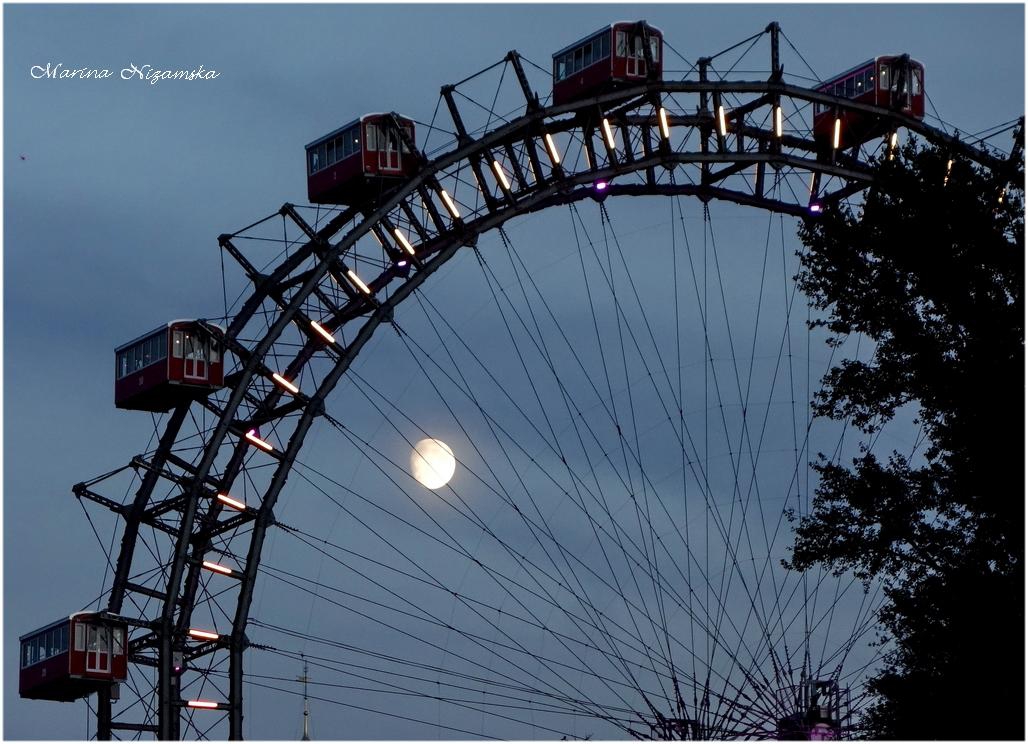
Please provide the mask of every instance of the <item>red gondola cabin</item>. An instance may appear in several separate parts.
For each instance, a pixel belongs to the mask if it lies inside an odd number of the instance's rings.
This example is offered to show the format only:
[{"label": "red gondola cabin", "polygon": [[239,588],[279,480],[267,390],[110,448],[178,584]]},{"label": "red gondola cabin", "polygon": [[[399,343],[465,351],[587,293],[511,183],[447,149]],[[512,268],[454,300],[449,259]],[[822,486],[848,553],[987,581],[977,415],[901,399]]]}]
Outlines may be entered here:
[{"label": "red gondola cabin", "polygon": [[202,399],[224,386],[224,365],[219,342],[207,327],[195,320],[174,320],[116,349],[115,406],[123,409],[166,412],[185,401]]},{"label": "red gondola cabin", "polygon": [[[819,92],[891,109],[918,119],[924,117],[924,66],[905,55],[876,57],[837,76],[817,88]],[[833,149],[845,149],[885,135],[888,127],[877,117],[869,113],[841,110],[826,104],[814,103],[813,132],[821,153],[829,152]],[[836,143],[836,117],[839,121],[839,135]]]},{"label": "red gondola cabin", "polygon": [[[353,204],[364,200],[396,185],[399,179],[412,175],[417,172],[418,160],[406,146],[390,114],[368,114],[307,145],[308,197],[312,204]],[[396,117],[411,143],[415,141],[414,122],[403,117]]]},{"label": "red gondola cabin", "polygon": [[[620,86],[636,84],[646,79],[662,79],[662,32],[658,29],[640,21],[614,23],[553,54],[553,105],[561,105],[612,90]],[[652,67],[648,70],[645,50],[648,44]]]},{"label": "red gondola cabin", "polygon": [[20,654],[19,695],[23,698],[70,702],[87,696],[113,683],[127,679],[127,624],[107,618],[102,613],[80,612],[20,637]]}]

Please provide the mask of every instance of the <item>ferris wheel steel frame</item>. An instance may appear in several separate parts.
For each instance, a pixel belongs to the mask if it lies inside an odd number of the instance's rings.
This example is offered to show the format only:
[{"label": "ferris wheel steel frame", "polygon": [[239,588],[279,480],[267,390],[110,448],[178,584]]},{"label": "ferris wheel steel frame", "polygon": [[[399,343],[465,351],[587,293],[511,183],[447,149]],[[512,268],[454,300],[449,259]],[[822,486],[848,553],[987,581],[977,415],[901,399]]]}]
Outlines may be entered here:
[{"label": "ferris wheel steel frame", "polygon": [[[810,191],[791,201],[766,193],[765,179],[784,170],[807,177],[819,202],[838,201],[873,186],[872,168],[859,147],[818,158],[818,145],[808,133],[775,131],[774,116],[788,102],[799,115],[809,103],[876,116],[889,132],[902,127],[989,169],[1005,184],[1011,162],[894,110],[858,103],[784,82],[778,55],[778,26],[770,24],[771,74],[767,80],[708,80],[709,57],[698,61],[699,80],[651,81],[560,106],[543,106],[530,86],[516,51],[506,55],[525,97],[525,114],[477,137],[467,132],[451,85],[441,88],[456,134],[456,148],[430,161],[400,128],[407,150],[421,160],[418,173],[376,202],[343,209],[318,230],[308,224],[290,203],[275,213],[294,223],[307,239],[269,274],[261,273],[233,241],[248,228],[219,237],[219,245],[240,264],[254,289],[224,332],[209,326],[239,361],[239,368],[225,379],[232,392],[222,406],[210,400],[180,405],[168,418],[156,449],[130,462],[142,478],[130,503],[122,504],[94,490],[103,477],[74,486],[76,496],[100,503],[124,518],[125,526],[106,612],[141,630],[128,644],[132,663],[157,668],[157,723],[113,720],[109,691],[99,695],[97,738],[109,740],[114,732],[153,733],[158,739],[180,739],[181,700],[178,667],[214,653],[228,654],[229,696],[216,707],[227,712],[230,739],[243,737],[243,654],[249,644],[246,629],[265,535],[275,521],[274,507],[312,423],[326,412],[324,401],[380,324],[392,322],[394,308],[461,249],[516,216],[582,200],[635,195],[694,196],[706,202],[714,198],[796,216],[809,216]],[[186,641],[206,552],[213,538],[251,524],[244,569],[232,574],[239,586],[231,635],[195,645]],[[275,460],[274,473],[260,503],[229,516],[216,493],[229,493],[254,443],[245,434],[298,414],[284,450],[265,453]],[[175,540],[163,590],[129,580],[140,527],[145,525],[167,534]],[[409,260],[414,266],[408,276],[401,276],[389,265],[362,290],[347,277],[346,255],[361,237],[373,232],[391,261]],[[198,462],[191,463],[173,453],[177,438],[191,406],[203,406],[218,418]],[[317,354],[330,355],[333,366],[314,392],[290,394],[276,385],[264,394],[254,383],[277,373],[290,380]],[[442,180],[454,172],[470,172],[482,202],[458,217],[440,197]],[[266,357],[291,323],[307,335],[305,343],[284,371],[267,367]],[[330,332],[364,320],[348,345],[329,344],[313,329],[302,307],[314,296],[323,307],[321,326]],[[548,155],[546,136],[569,136],[588,154],[584,169]],[[278,305],[278,317],[252,349],[238,338],[268,300]],[[162,603],[159,617],[130,617],[123,613],[125,597],[134,593]],[[695,112],[664,112],[673,138],[663,133],[660,113],[667,98],[695,100]],[[330,276],[348,299],[336,304],[318,286]],[[490,176],[491,164],[503,160],[510,172],[509,188]],[[153,496],[159,482],[171,483],[179,494],[156,502]],[[414,246],[413,255],[392,237],[403,228]],[[232,452],[220,475],[211,475],[218,455]],[[243,421],[236,417],[244,401],[258,411]],[[614,139],[599,132],[603,120],[613,124]],[[821,193],[819,183],[830,178],[837,188]],[[752,98],[730,109],[724,103],[745,96]],[[722,129],[716,112],[724,106],[726,128]],[[166,522],[166,515],[178,515],[178,527]]]}]

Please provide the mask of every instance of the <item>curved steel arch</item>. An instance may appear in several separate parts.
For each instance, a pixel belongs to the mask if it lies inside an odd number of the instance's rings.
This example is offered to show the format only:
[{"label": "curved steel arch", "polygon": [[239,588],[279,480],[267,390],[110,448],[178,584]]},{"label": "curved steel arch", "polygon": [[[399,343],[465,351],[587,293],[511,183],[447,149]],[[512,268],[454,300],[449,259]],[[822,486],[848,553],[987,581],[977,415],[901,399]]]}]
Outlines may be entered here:
[{"label": "curved steel arch", "polygon": [[[798,216],[809,215],[807,202],[768,197],[763,188],[764,175],[801,174],[823,201],[840,200],[872,185],[872,171],[860,148],[818,159],[818,144],[801,133],[780,133],[771,125],[776,109],[790,103],[797,112],[814,102],[876,116],[889,131],[904,127],[1007,178],[1009,163],[897,111],[861,104],[783,83],[777,63],[769,81],[707,81],[701,64],[700,81],[652,82],[556,107],[542,107],[527,85],[516,52],[506,58],[518,71],[527,102],[525,114],[474,139],[466,132],[449,86],[442,89],[457,130],[457,147],[429,162],[409,141],[405,144],[423,160],[419,173],[381,199],[338,212],[321,230],[310,227],[290,203],[274,214],[292,222],[307,240],[268,275],[257,270],[235,243],[245,230],[218,238],[220,245],[238,261],[255,287],[222,337],[241,363],[230,377],[232,391],[224,403],[201,402],[218,417],[198,462],[188,463],[172,453],[190,405],[180,406],[169,418],[157,450],[132,462],[145,473],[131,504],[121,505],[92,491],[93,483],[76,485],[75,493],[102,503],[126,518],[126,525],[107,611],[120,616],[125,596],[132,591],[161,601],[159,618],[126,618],[146,631],[129,644],[135,662],[157,667],[157,724],[112,721],[109,694],[99,699],[99,737],[109,738],[113,730],[148,731],[163,739],[179,738],[180,700],[177,659],[186,664],[207,654],[229,654],[230,699],[218,706],[228,711],[230,739],[242,738],[243,653],[248,644],[245,632],[265,534],[274,521],[274,507],[312,422],[325,411],[324,401],[379,325],[392,321],[393,309],[457,252],[515,216],[598,196],[594,183],[608,182],[604,195],[692,195],[704,200],[721,199]],[[196,645],[186,643],[204,559],[214,538],[246,525],[251,527],[244,568],[233,572],[239,589],[231,636]],[[284,449],[268,453],[278,461],[259,505],[226,518],[216,493],[230,491],[254,445],[244,434],[263,426],[285,426],[294,421]],[[282,334],[295,326],[305,341],[282,375],[291,380],[317,354],[328,354],[333,365],[312,394],[290,394],[267,381],[274,371],[265,361]],[[129,581],[139,526],[148,525],[171,535],[175,543],[163,589]],[[350,278],[345,260],[368,234],[376,234],[388,259],[381,274],[366,282],[367,292]],[[243,331],[268,301],[278,308],[275,320],[252,349],[239,340]],[[455,216],[442,196],[444,185],[454,183],[483,199],[462,216]],[[571,167],[549,155],[547,137],[563,137],[587,156],[584,167]],[[349,344],[329,343],[311,326],[313,305],[324,330],[337,333],[364,319]],[[159,502],[152,497],[161,479],[177,484],[180,494]],[[715,113],[727,98],[752,97],[724,111],[727,125],[722,133]],[[680,104],[672,114],[668,106],[677,96],[697,96],[694,114]],[[323,284],[332,281],[345,292],[346,302],[334,302]],[[404,259],[414,264],[410,277],[399,276],[393,264]],[[661,130],[660,109],[669,112],[670,137]],[[227,464],[214,476],[214,461],[228,452]],[[821,180],[833,181],[837,188],[823,193],[818,190]],[[613,142],[601,129],[604,119],[617,134]],[[460,177],[465,171],[474,174],[470,188]],[[166,522],[165,515],[179,514],[177,527]],[[500,182],[495,166],[508,178],[509,187]],[[754,169],[752,181],[741,173]],[[413,249],[406,253],[399,236]]]}]

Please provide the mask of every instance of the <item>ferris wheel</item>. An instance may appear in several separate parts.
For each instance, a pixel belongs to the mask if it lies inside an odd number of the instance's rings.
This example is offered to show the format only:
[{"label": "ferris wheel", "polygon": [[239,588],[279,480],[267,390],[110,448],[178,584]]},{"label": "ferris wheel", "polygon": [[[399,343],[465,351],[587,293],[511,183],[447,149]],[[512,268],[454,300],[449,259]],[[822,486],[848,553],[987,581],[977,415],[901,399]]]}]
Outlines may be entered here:
[{"label": "ferris wheel", "polygon": [[[843,356],[874,353],[855,338],[829,348],[792,280],[799,268],[786,219],[808,218],[873,186],[872,159],[894,155],[902,129],[999,173],[1005,160],[925,123],[925,68],[907,55],[878,56],[830,80],[795,81],[783,73],[778,24],[673,76],[672,34],[641,21],[611,24],[552,54],[552,69],[538,69],[513,50],[489,69],[441,89],[446,124],[386,112],[365,115],[306,145],[310,206],[292,205],[217,240],[246,284],[218,318],[173,320],[116,349],[116,405],[155,414],[155,440],[127,465],[74,487],[118,523],[101,605],[22,637],[22,693],[45,700],[96,695],[97,737],[242,738],[261,707],[294,693],[298,663],[313,699],[363,717],[389,716],[413,736],[428,729],[461,738],[843,738],[853,733],[882,649],[873,647],[881,593],[851,576],[786,570],[792,517],[806,514],[814,487],[810,463],[820,453],[840,461],[865,444],[859,432],[811,419],[808,402],[825,372]],[[770,61],[762,78],[732,73],[743,56],[768,48]],[[553,74],[549,99],[530,81]]]}]

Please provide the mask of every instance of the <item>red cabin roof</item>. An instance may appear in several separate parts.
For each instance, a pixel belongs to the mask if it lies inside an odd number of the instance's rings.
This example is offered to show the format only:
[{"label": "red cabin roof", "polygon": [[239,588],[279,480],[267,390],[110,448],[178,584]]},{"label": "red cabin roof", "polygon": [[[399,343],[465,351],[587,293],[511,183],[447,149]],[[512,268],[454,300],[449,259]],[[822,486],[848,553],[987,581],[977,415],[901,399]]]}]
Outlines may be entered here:
[{"label": "red cabin roof", "polygon": [[[858,71],[877,64],[881,60],[896,60],[904,55],[899,54],[892,55],[879,55],[866,61],[866,62],[853,66],[843,72],[834,75],[826,80],[815,89],[819,91],[823,91],[830,86],[834,86],[835,83],[848,77]],[[923,69],[923,64],[911,57],[910,62],[913,67],[917,67]]]},{"label": "red cabin roof", "polygon": [[[611,31],[618,27],[634,26],[638,25],[640,21],[617,21],[600,28],[593,32],[582,37],[576,41],[553,53],[551,56],[555,58],[568,52],[578,47],[597,35],[605,31]],[[641,21],[650,31],[661,37],[664,35],[660,29],[649,24],[644,21]]]}]

